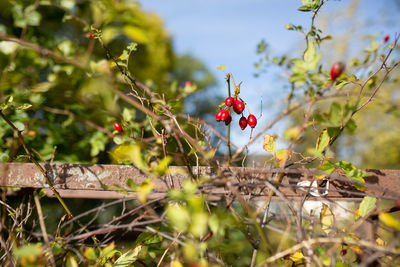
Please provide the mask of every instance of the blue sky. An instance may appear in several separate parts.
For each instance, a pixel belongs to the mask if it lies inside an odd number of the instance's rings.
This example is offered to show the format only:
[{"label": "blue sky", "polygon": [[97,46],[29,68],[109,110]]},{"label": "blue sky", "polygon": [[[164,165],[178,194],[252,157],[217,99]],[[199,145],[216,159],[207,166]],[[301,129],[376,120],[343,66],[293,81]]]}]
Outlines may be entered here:
[{"label": "blue sky", "polygon": [[[260,130],[273,119],[272,115],[280,110],[285,92],[285,86],[274,72],[256,79],[253,75],[254,71],[254,64],[258,59],[255,52],[257,44],[263,39],[269,44],[272,54],[279,55],[287,54],[300,55],[304,47],[304,42],[299,33],[286,30],[285,25],[289,23],[306,26],[310,24],[310,13],[296,11],[301,4],[300,0],[206,0],[144,0],[139,3],[144,10],[158,14],[162,18],[167,29],[172,36],[174,48],[177,53],[190,53],[202,60],[215,75],[220,85],[214,93],[222,95],[226,92],[223,72],[217,70],[216,66],[223,64],[227,67],[225,71],[232,73],[237,82],[243,81],[241,96],[251,106],[251,111],[257,115],[261,112],[260,98],[263,97],[263,115],[256,130]],[[376,1],[372,0],[363,0],[360,4],[356,14],[361,22],[354,32],[354,49],[360,49],[360,42],[359,37],[368,34],[375,34],[382,36],[400,31],[399,23],[400,19],[400,7],[395,0]],[[335,28],[326,34],[345,32],[350,26],[342,23],[339,16],[345,16],[351,1],[328,1],[327,5],[322,9],[321,16],[332,14],[337,14],[337,20],[331,23]],[[236,125],[233,134],[233,140],[239,145],[244,145],[248,140]],[[250,152],[262,152],[260,139],[259,143],[250,148]],[[286,126],[282,124],[272,130],[272,134],[283,130]],[[327,55],[328,67],[331,63],[329,57],[333,55]]]}]

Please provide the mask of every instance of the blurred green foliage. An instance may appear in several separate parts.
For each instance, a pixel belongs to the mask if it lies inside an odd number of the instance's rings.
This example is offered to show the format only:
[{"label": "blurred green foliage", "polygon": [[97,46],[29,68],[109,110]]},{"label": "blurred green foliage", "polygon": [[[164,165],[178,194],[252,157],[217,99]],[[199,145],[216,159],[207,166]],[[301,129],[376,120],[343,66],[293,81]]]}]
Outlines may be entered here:
[{"label": "blurred green foliage", "polygon": [[[53,154],[54,146],[57,146],[55,161],[61,162],[80,162],[105,163],[110,162],[108,152],[112,147],[113,123],[119,120],[128,131],[126,135],[134,139],[144,138],[153,136],[150,123],[141,112],[136,110],[119,99],[115,93],[115,89],[129,94],[130,87],[106,55],[106,51],[99,42],[88,35],[93,28],[101,30],[101,37],[113,57],[126,66],[130,73],[136,80],[144,82],[152,91],[160,94],[176,113],[185,110],[188,96],[205,90],[215,85],[215,79],[200,61],[189,55],[180,56],[174,53],[170,37],[158,16],[143,12],[135,1],[122,1],[112,0],[91,1],[62,0],[58,1],[0,1],[0,102],[4,102],[7,96],[13,95],[15,104],[32,104],[30,109],[17,111],[7,110],[7,115],[13,122],[25,124],[24,136],[29,146],[37,151],[44,159],[49,160]],[[0,126],[0,161],[12,161],[23,150],[14,137],[11,128],[1,121]],[[204,115],[213,109],[190,110],[197,115]],[[185,86],[185,80],[191,80],[193,86]],[[131,47],[132,53],[125,53]]]}]

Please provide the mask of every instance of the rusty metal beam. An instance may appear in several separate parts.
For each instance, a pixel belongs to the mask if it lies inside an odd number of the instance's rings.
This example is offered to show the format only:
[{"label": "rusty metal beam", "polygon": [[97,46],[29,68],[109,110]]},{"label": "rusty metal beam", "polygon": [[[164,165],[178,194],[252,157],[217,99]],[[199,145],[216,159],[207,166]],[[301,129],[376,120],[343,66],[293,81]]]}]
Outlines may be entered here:
[{"label": "rusty metal beam", "polygon": [[[62,197],[79,198],[120,198],[125,196],[112,189],[124,188],[129,192],[133,192],[126,184],[127,180],[131,179],[139,184],[150,178],[133,166],[123,165],[50,164],[42,164],[44,168]],[[200,177],[209,177],[211,182],[204,184],[200,189],[211,197],[217,199],[230,192],[223,186],[228,182],[244,194],[251,194],[255,198],[262,198],[270,191],[265,185],[265,181],[272,182],[274,175],[278,172],[285,172],[285,177],[279,189],[286,197],[291,198],[301,197],[303,193],[297,186],[298,181],[312,179],[313,170],[301,169],[290,169],[286,170],[259,168],[247,168],[233,167],[220,169],[223,175],[218,175],[208,167],[194,167],[192,172]],[[400,199],[400,170],[366,170],[373,175],[365,178],[368,190],[364,192],[357,190],[342,173],[336,172],[329,177],[330,184],[328,198],[333,199],[360,199],[366,194],[374,195],[391,199]],[[39,170],[31,163],[20,164],[16,163],[5,163],[0,165],[0,187],[34,188],[49,188]],[[172,183],[174,188],[180,188],[184,180],[190,178],[185,167],[170,167],[170,176],[156,177],[150,177],[155,187],[149,198],[159,197],[166,194]],[[48,189],[48,197],[53,195]]]}]

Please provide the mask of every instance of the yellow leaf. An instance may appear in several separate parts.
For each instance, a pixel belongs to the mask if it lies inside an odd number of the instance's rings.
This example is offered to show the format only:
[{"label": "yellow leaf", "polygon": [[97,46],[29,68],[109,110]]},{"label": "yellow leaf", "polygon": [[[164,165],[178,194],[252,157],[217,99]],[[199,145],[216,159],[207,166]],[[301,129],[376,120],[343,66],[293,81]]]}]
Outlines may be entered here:
[{"label": "yellow leaf", "polygon": [[149,38],[147,32],[139,27],[134,26],[130,25],[127,25],[123,27],[123,30],[125,34],[135,41],[141,43],[147,43],[149,42]]},{"label": "yellow leaf", "polygon": [[334,216],[332,212],[329,207],[325,204],[323,204],[320,216],[320,221],[322,225],[322,230],[328,235],[331,231],[332,226],[334,223]]},{"label": "yellow leaf", "polygon": [[275,155],[279,162],[281,162],[285,160],[288,160],[290,157],[291,153],[286,149],[281,149],[276,152],[276,155]]},{"label": "yellow leaf", "polygon": [[283,137],[288,140],[296,140],[301,132],[301,127],[297,126],[296,126],[288,128],[285,132],[284,131]]},{"label": "yellow leaf", "polygon": [[276,142],[273,136],[267,134],[265,135],[264,136],[264,141],[263,146],[264,150],[265,150],[269,153],[273,154],[276,150]]},{"label": "yellow leaf", "polygon": [[385,241],[383,240],[379,237],[376,239],[376,243],[380,246],[385,246]]},{"label": "yellow leaf", "polygon": [[224,70],[226,67],[226,65],[220,65],[216,67],[218,68],[216,69],[220,70]]},{"label": "yellow leaf", "polygon": [[355,219],[361,218],[360,217],[360,209],[356,209],[358,210],[355,210]]},{"label": "yellow leaf", "polygon": [[379,220],[385,224],[386,225],[394,229],[399,230],[400,230],[400,224],[399,220],[398,220],[390,214],[388,213],[382,213],[380,214],[379,215]]},{"label": "yellow leaf", "polygon": [[300,260],[304,258],[304,254],[303,256],[302,252],[299,251],[295,253],[291,256],[290,257],[291,260],[295,262]]},{"label": "yellow leaf", "polygon": [[172,262],[172,267],[183,267],[183,266],[179,261],[175,260]]},{"label": "yellow leaf", "polygon": [[78,267],[78,263],[76,261],[74,257],[70,256],[68,256],[67,258],[66,265],[64,266],[69,267]]}]

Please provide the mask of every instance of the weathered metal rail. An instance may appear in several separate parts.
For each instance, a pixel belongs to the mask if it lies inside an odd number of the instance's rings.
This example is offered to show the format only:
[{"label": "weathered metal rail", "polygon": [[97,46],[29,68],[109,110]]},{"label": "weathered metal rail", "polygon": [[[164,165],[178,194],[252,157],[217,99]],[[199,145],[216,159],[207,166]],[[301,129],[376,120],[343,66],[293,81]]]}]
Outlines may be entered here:
[{"label": "weathered metal rail", "polygon": [[[281,171],[286,175],[278,189],[287,198],[301,197],[310,188],[299,187],[298,182],[304,180],[316,180],[320,187],[313,189],[317,196],[320,191],[321,195],[328,187],[326,197],[332,199],[360,199],[366,194],[391,199],[400,199],[400,170],[366,170],[372,175],[365,178],[368,190],[364,191],[358,191],[343,173],[337,172],[327,177],[329,181],[329,187],[321,184],[322,180],[314,178],[314,170],[306,169],[286,169],[248,168],[233,167],[220,169],[219,175],[209,167],[194,167],[193,172],[196,177],[208,177],[210,181],[199,187],[203,192],[208,194],[210,198],[218,199],[230,193],[225,185],[228,184],[242,194],[256,199],[265,197],[271,188],[267,186],[273,184],[274,176]],[[129,192],[133,192],[126,184],[127,180],[131,179],[139,185],[149,177],[133,166],[123,165],[48,164],[42,164],[53,184],[62,197],[71,198],[95,198],[99,199],[110,198],[120,198],[125,196],[117,192],[118,187],[123,187]],[[46,188],[48,196],[53,196],[43,176],[34,164],[5,163],[0,165],[0,187],[32,188]],[[169,167],[170,174],[160,177],[151,177],[154,187],[153,193],[148,197],[155,198],[166,194],[170,187],[180,188],[185,179],[191,179],[185,167]]]}]

